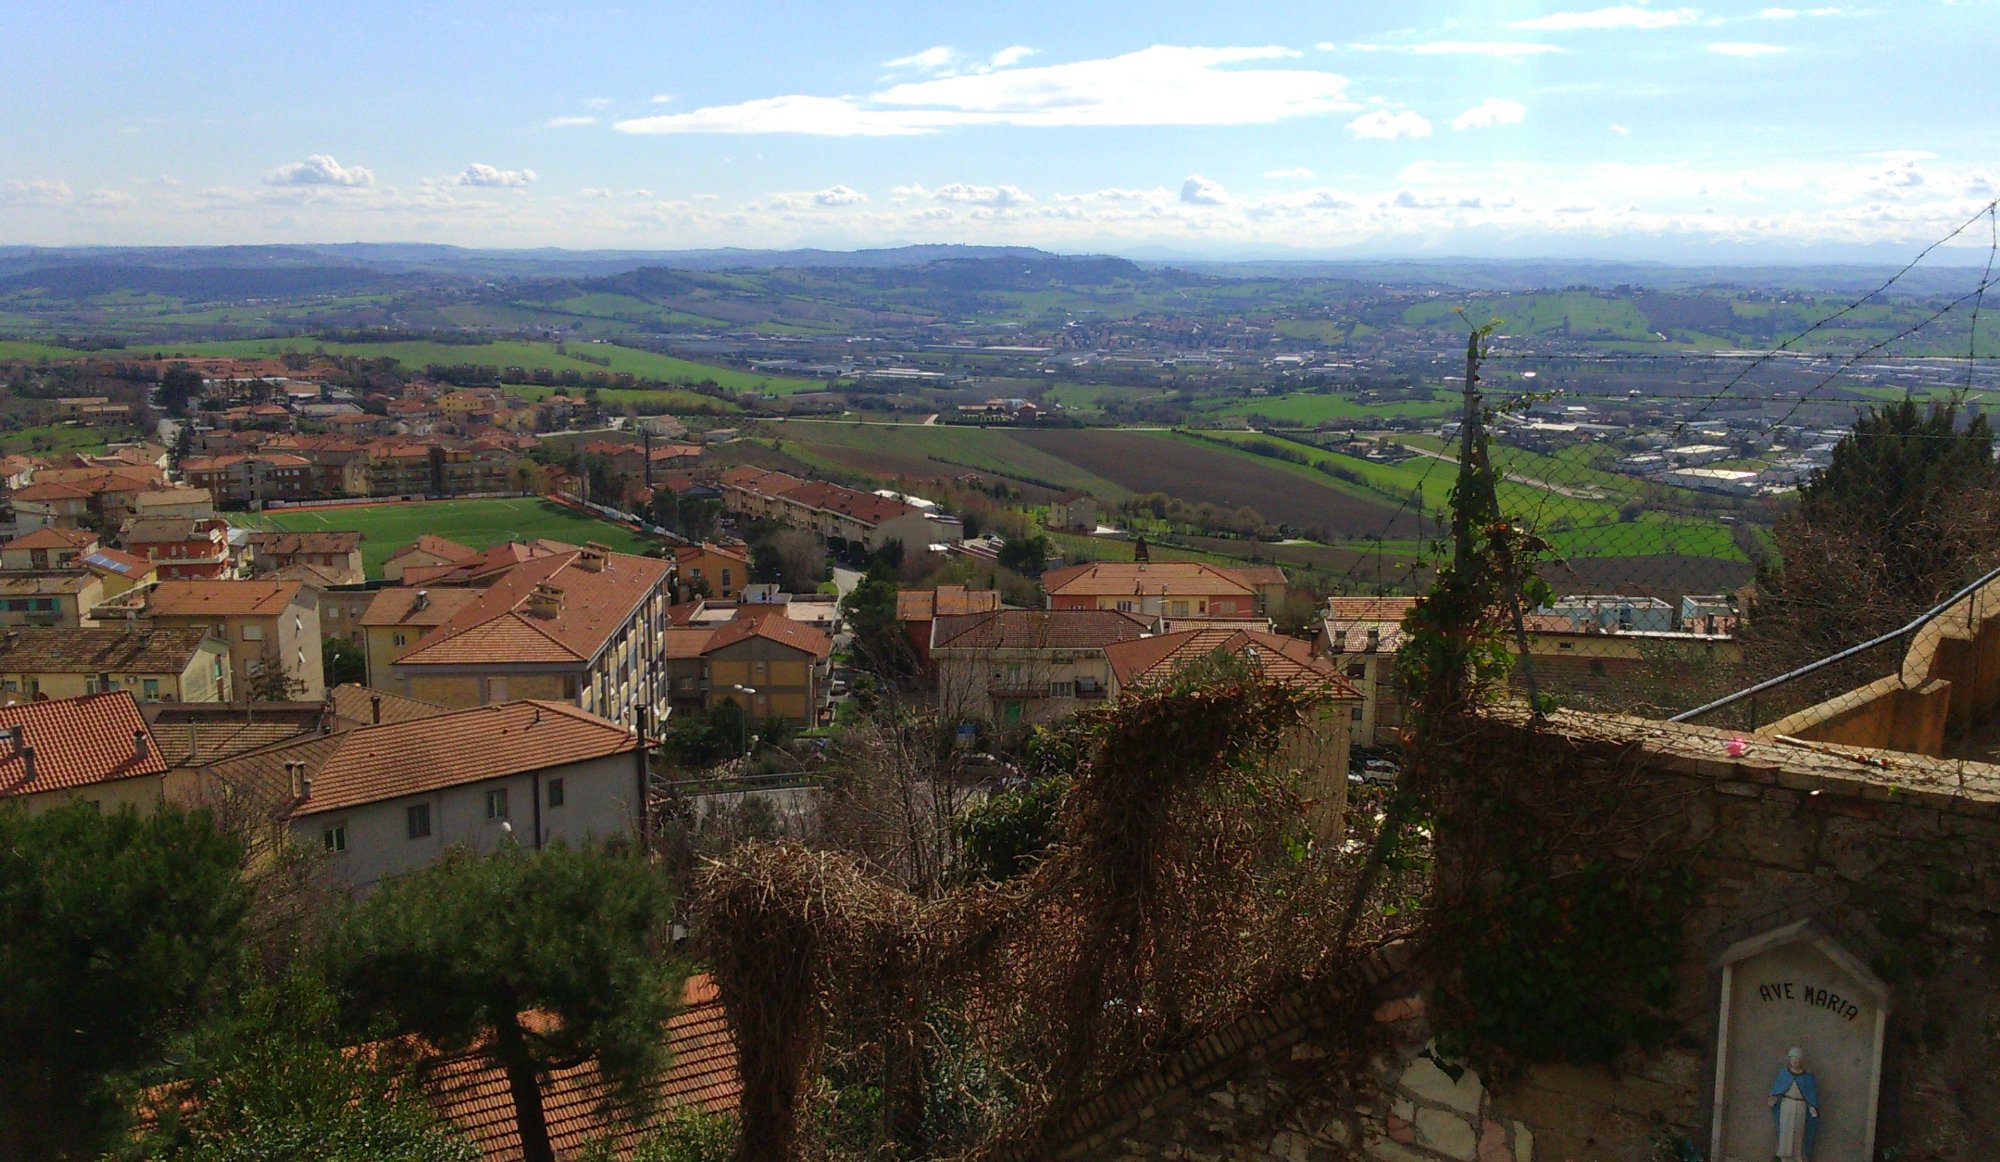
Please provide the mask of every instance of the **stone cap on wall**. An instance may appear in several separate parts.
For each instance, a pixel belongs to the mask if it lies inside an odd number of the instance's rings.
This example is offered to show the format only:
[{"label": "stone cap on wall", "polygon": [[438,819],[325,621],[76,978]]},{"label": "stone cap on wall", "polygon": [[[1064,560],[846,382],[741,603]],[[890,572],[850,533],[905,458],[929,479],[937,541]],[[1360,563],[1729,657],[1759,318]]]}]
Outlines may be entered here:
[{"label": "stone cap on wall", "polygon": [[[1812,794],[1821,793],[1920,807],[1985,819],[2000,818],[2000,766],[1968,760],[1951,760],[1780,737],[1761,737],[1721,728],[1619,715],[1560,709],[1543,717],[1540,728],[1586,745],[1642,748],[1654,767],[1719,782],[1771,786]],[[1527,707],[1510,702],[1486,711],[1487,720],[1525,728],[1533,727]]]}]

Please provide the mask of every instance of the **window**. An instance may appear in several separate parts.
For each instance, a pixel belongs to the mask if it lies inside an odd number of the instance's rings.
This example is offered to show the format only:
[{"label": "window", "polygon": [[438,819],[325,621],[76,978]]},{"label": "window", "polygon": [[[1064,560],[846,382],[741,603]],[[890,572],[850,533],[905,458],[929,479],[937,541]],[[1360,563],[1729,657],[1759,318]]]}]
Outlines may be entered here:
[{"label": "window", "polygon": [[492,677],[487,680],[488,702],[501,702],[507,700],[507,679],[503,677]]},{"label": "window", "polygon": [[733,574],[733,569],[726,567],[721,570],[721,583],[722,589],[725,594],[732,588]]},{"label": "window", "polygon": [[488,790],[485,797],[486,817],[490,820],[506,819],[508,815],[508,792],[506,788]]},{"label": "window", "polygon": [[1049,696],[1056,698],[1068,698],[1074,696],[1075,687],[1073,682],[1056,682],[1052,681],[1049,685]]},{"label": "window", "polygon": [[432,832],[430,805],[426,803],[409,806],[406,810],[406,829],[407,837],[412,840],[428,837]]},{"label": "window", "polygon": [[1352,721],[1359,722],[1363,720],[1364,716],[1364,708],[1358,705],[1351,708],[1350,717]]},{"label": "window", "polygon": [[549,808],[558,808],[564,805],[566,797],[566,791],[564,779],[560,778],[551,778],[547,785],[547,799]]},{"label": "window", "polygon": [[142,679],[142,695],[145,700],[158,700],[160,693],[160,685],[158,679]]},{"label": "window", "polygon": [[1123,612],[1134,612],[1134,602],[1127,600],[1120,600],[1116,602],[1117,610]]},{"label": "window", "polygon": [[1347,678],[1354,679],[1364,679],[1366,676],[1366,663],[1353,663],[1348,666],[1345,672]]},{"label": "window", "polygon": [[323,843],[326,850],[332,853],[344,852],[347,848],[347,843],[344,825],[327,828],[323,833]]},{"label": "window", "polygon": [[407,645],[407,635],[401,631],[396,631],[392,633],[392,644],[396,647],[402,647]]},{"label": "window", "polygon": [[241,628],[241,639],[245,641],[261,641],[263,637],[261,625],[247,624]]}]

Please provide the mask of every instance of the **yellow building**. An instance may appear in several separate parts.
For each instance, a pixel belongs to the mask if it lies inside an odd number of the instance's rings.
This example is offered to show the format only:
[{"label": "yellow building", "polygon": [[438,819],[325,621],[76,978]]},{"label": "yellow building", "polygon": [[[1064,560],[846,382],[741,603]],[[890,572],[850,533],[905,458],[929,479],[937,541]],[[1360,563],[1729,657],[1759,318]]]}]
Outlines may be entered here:
[{"label": "yellow building", "polygon": [[[389,661],[385,672],[370,671],[374,682],[406,696],[454,708],[531,698],[573,702],[580,708],[630,726],[663,720],[669,702],[661,652],[673,565],[669,562],[611,551],[598,543],[517,560],[477,592],[477,597]],[[432,601],[444,590],[431,589]]]},{"label": "yellow building", "polygon": [[750,562],[746,552],[704,541],[697,546],[687,546],[676,551],[679,578],[685,594],[696,592],[696,582],[706,586],[706,597],[733,601],[749,581]]},{"label": "yellow building", "polygon": [[753,721],[777,720],[794,726],[811,727],[817,723],[824,668],[832,649],[831,639],[816,628],[791,620],[778,611],[744,610],[741,616],[716,629],[701,652],[708,673],[708,705],[730,700],[746,710]]},{"label": "yellow building", "polygon": [[465,588],[394,588],[377,591],[359,621],[369,684],[387,687],[391,680],[391,663],[483,596],[481,590]]},{"label": "yellow building", "polygon": [[232,693],[228,646],[205,627],[143,629],[109,628],[87,629],[25,628],[0,631],[0,690],[6,700],[60,699],[122,690],[145,702],[228,702]]}]

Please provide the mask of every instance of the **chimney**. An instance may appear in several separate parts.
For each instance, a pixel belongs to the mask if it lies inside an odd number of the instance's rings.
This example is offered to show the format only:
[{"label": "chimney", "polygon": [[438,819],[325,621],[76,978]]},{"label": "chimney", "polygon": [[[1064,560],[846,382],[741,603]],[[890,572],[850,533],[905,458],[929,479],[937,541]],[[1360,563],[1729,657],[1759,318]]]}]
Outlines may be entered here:
[{"label": "chimney", "polygon": [[142,763],[149,757],[149,739],[145,729],[134,729],[133,734],[134,761]]},{"label": "chimney", "polygon": [[379,725],[381,722],[381,712],[382,700],[381,695],[377,694],[370,697],[372,723]]},{"label": "chimney", "polygon": [[592,541],[586,543],[580,551],[576,560],[578,567],[594,573],[603,571],[608,563],[609,547],[599,542]]},{"label": "chimney", "polygon": [[22,758],[24,768],[23,781],[31,784],[35,777],[35,749],[31,746],[22,746],[19,752]]},{"label": "chimney", "polygon": [[1335,629],[1333,633],[1333,652],[1339,654],[1347,653],[1347,641],[1348,631],[1344,629]]},{"label": "chimney", "polygon": [[295,798],[303,798],[305,793],[304,784],[304,763],[293,760],[288,760],[284,763],[291,795]]},{"label": "chimney", "polygon": [[1380,628],[1370,627],[1366,633],[1366,652],[1373,653],[1378,651],[1380,647]]},{"label": "chimney", "polygon": [[529,598],[529,612],[531,616],[544,619],[553,619],[560,616],[563,603],[563,589],[547,582],[541,582],[536,585]]},{"label": "chimney", "polygon": [[429,604],[428,590],[419,590],[414,599],[411,606],[411,612],[421,611],[427,608]]}]

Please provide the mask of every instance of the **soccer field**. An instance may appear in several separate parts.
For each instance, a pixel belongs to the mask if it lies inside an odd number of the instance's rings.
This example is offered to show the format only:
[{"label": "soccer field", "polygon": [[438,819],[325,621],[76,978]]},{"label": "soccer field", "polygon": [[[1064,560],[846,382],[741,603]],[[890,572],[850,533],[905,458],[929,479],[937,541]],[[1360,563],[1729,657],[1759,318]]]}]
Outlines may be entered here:
[{"label": "soccer field", "polygon": [[538,497],[468,500],[450,500],[229,514],[230,523],[245,527],[287,531],[355,530],[363,533],[362,549],[365,569],[371,578],[380,576],[383,561],[395,551],[429,532],[481,550],[504,542],[547,538],[574,544],[595,540],[623,552],[642,552],[658,543],[638,533]]}]

